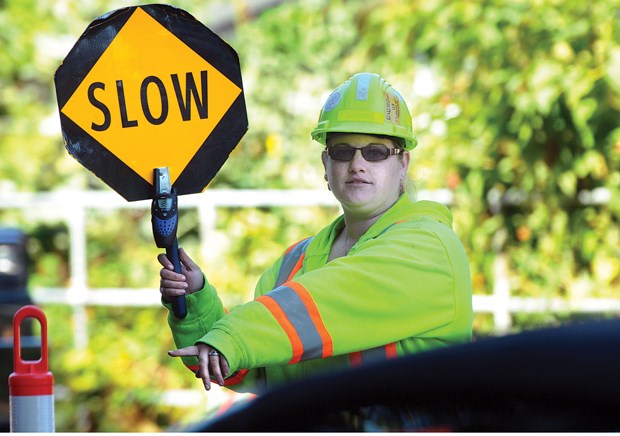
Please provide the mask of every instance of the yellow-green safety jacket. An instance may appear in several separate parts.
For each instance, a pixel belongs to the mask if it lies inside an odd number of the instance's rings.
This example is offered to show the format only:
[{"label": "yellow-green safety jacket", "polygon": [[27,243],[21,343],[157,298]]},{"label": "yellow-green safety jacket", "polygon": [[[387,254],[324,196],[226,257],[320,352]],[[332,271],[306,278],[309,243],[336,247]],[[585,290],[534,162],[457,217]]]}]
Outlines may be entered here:
[{"label": "yellow-green safety jacket", "polygon": [[[202,342],[218,349],[228,360],[232,374],[224,384],[238,391],[254,391],[329,369],[341,368],[413,353],[470,340],[472,328],[472,289],[468,262],[462,245],[452,228],[452,215],[448,208],[438,203],[426,200],[414,202],[405,194],[374,223],[345,256],[327,262],[332,244],[345,223],[342,215],[315,236],[294,244],[262,275],[255,289],[255,299],[227,313],[215,289],[206,279],[204,289],[187,296],[188,315],[183,319],[176,319],[169,306],[168,320],[176,346],[180,348]],[[190,369],[197,370],[198,361],[194,356],[182,359]]]}]

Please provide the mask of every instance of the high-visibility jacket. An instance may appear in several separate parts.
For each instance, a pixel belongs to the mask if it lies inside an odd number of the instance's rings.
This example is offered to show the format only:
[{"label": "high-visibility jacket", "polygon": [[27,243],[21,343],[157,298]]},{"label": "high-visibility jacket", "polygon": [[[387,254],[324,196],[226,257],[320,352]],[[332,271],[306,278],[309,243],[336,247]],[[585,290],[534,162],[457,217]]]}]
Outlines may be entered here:
[{"label": "high-visibility jacket", "polygon": [[[471,340],[472,326],[472,290],[469,267],[464,248],[452,228],[452,215],[447,207],[432,201],[413,201],[404,195],[371,226],[346,255],[327,262],[332,244],[345,223],[342,215],[314,236],[291,246],[261,277],[255,289],[255,299],[227,313],[215,289],[205,278],[205,288],[187,296],[188,315],[179,320],[171,312],[167,318],[178,348],[204,342],[218,349],[228,360],[232,375],[225,384],[238,391],[255,390],[259,387],[271,386],[329,369],[348,367]],[[197,370],[197,358],[182,358],[190,369]]]}]

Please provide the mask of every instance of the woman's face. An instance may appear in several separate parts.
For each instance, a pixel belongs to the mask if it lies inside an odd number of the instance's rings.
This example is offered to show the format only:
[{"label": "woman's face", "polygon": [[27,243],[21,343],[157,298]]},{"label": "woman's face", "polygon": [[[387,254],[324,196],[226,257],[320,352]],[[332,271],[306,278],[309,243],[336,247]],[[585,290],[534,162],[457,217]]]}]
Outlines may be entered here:
[{"label": "woman's face", "polygon": [[[409,153],[405,152],[400,155],[391,155],[386,160],[366,161],[360,151],[355,151],[352,161],[340,161],[332,159],[325,151],[322,158],[331,191],[342,206],[346,214],[363,218],[371,218],[384,212],[395,203],[400,195],[401,182],[405,179],[410,159]],[[346,147],[361,148],[373,144],[383,145],[391,149],[396,148],[394,142],[389,139],[366,134],[343,133],[330,135],[327,142],[328,148],[335,147]]]}]

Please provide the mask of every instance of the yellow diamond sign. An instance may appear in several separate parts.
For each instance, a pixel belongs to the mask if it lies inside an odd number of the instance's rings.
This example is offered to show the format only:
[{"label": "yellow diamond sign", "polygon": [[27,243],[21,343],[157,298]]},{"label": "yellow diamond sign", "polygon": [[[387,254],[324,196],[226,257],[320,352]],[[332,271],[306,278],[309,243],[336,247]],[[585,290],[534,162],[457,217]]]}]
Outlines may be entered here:
[{"label": "yellow diamond sign", "polygon": [[57,71],[55,79],[64,139],[69,153],[129,200],[152,198],[153,169],[168,166],[171,179],[180,194],[200,192],[216,173],[247,129],[247,117],[243,100],[240,70],[236,54],[226,43],[184,11],[164,5],[148,5],[118,10],[101,17],[91,24]]}]

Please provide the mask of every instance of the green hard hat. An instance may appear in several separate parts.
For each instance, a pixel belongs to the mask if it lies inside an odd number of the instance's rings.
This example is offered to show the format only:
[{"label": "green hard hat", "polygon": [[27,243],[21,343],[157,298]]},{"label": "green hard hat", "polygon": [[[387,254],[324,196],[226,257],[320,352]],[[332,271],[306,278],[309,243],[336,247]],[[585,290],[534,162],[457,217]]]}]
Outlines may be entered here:
[{"label": "green hard hat", "polygon": [[411,115],[404,100],[398,92],[378,74],[363,72],[354,75],[330,94],[320,113],[318,123],[311,133],[312,138],[325,146],[327,133],[343,132],[350,133],[361,133],[394,137],[403,139],[405,150],[412,150],[417,144],[417,140],[413,132]]}]

